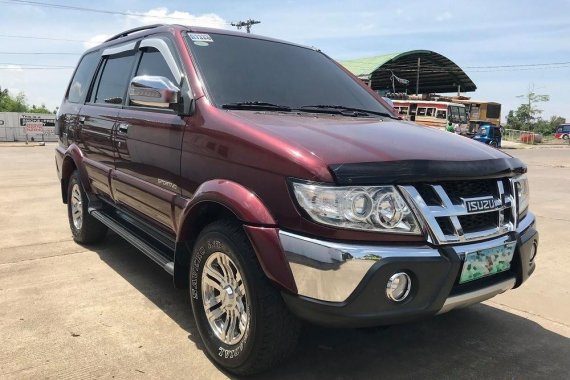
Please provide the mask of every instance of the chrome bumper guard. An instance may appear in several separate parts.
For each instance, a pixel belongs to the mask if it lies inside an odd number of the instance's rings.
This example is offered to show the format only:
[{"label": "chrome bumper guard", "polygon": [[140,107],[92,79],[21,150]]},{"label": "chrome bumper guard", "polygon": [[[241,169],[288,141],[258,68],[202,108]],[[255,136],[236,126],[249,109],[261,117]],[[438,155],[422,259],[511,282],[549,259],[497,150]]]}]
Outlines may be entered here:
[{"label": "chrome bumper guard", "polygon": [[[379,261],[389,258],[398,258],[407,259],[413,257],[426,258],[441,257],[438,249],[427,246],[408,247],[380,246],[360,244],[349,244],[326,241],[307,237],[280,230],[279,234],[282,246],[290,265],[299,295],[322,301],[335,302],[343,302],[348,298],[362,281],[372,266]],[[512,288],[515,284],[513,279],[476,291],[456,296],[449,297],[440,313],[462,306],[482,301]],[[494,247],[509,241],[509,234],[488,241],[469,244],[459,244],[451,246],[461,257],[467,252]],[[536,217],[530,212],[519,224],[516,232],[524,232],[534,221]]]}]

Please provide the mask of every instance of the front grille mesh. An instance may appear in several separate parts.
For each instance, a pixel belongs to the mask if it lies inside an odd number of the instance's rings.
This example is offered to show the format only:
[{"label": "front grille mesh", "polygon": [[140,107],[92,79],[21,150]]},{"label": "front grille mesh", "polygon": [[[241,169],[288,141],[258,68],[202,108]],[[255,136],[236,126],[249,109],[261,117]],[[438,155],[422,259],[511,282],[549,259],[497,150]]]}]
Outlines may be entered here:
[{"label": "front grille mesh", "polygon": [[466,215],[458,216],[459,223],[461,224],[464,233],[472,233],[480,231],[484,231],[489,229],[498,227],[499,217],[499,212],[488,212],[486,213],[482,213],[470,215]]},{"label": "front grille mesh", "polygon": [[487,196],[491,195],[493,196],[497,196],[497,181],[493,179],[488,180],[462,181],[444,182],[440,184],[452,201],[458,202],[462,198],[469,198]]},{"label": "front grille mesh", "polygon": [[[514,229],[515,219],[513,212],[514,199],[511,182],[507,177],[503,179],[486,179],[466,181],[448,181],[437,183],[425,183],[402,187],[410,196],[411,200],[419,210],[439,243],[458,242],[479,240],[505,233]],[[489,199],[492,197],[494,207],[490,209],[469,213],[464,202],[479,198]]]}]

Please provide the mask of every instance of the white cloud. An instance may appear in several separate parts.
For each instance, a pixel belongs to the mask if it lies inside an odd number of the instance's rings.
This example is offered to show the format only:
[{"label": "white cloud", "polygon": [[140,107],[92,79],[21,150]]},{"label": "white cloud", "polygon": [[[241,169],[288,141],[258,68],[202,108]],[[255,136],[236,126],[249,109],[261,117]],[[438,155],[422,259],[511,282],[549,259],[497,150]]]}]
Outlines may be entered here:
[{"label": "white cloud", "polygon": [[21,72],[23,71],[22,66],[9,64],[2,64],[1,66],[0,64],[0,69],[2,69],[4,71],[10,71]]},{"label": "white cloud", "polygon": [[128,11],[127,13],[137,13],[137,15],[117,16],[119,22],[115,24],[113,30],[116,30],[116,33],[103,34],[96,34],[83,44],[86,49],[93,47],[103,42],[115,34],[127,29],[144,25],[163,23],[166,24],[179,24],[195,26],[199,26],[217,28],[227,28],[229,24],[226,20],[216,14],[212,13],[200,15],[194,15],[188,12],[175,10],[171,11],[165,7],[158,7],[141,13]]},{"label": "white cloud", "polygon": [[451,12],[447,11],[444,12],[440,14],[436,17],[436,21],[440,22],[452,19],[453,16]]},{"label": "white cloud", "polygon": [[89,39],[88,41],[83,43],[85,49],[88,49],[97,45],[98,45],[106,40],[112,36],[111,34],[97,34]]},{"label": "white cloud", "polygon": [[228,22],[216,14],[212,13],[200,15],[194,15],[188,12],[174,10],[170,13],[167,7],[159,7],[140,14],[140,16],[126,16],[129,24],[141,25],[161,23],[170,24],[178,24],[207,27],[220,28],[225,28],[228,26]]}]

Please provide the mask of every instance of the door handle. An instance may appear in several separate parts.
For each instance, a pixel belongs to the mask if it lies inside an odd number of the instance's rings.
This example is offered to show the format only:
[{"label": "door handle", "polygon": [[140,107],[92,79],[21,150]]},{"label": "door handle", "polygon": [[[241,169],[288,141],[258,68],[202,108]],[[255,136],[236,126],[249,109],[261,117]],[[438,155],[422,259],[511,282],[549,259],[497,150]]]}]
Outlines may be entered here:
[{"label": "door handle", "polygon": [[129,124],[124,123],[120,123],[118,127],[118,132],[124,134],[128,134]]}]

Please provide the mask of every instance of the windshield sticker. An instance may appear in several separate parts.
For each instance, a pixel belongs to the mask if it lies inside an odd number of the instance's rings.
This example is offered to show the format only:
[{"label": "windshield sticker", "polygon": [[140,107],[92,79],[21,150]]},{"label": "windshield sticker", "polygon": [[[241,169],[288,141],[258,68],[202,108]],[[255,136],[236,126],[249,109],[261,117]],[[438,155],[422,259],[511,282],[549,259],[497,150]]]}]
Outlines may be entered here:
[{"label": "windshield sticker", "polygon": [[211,38],[209,34],[189,34],[190,38],[193,42],[203,42],[207,43],[214,42],[212,38]]}]

